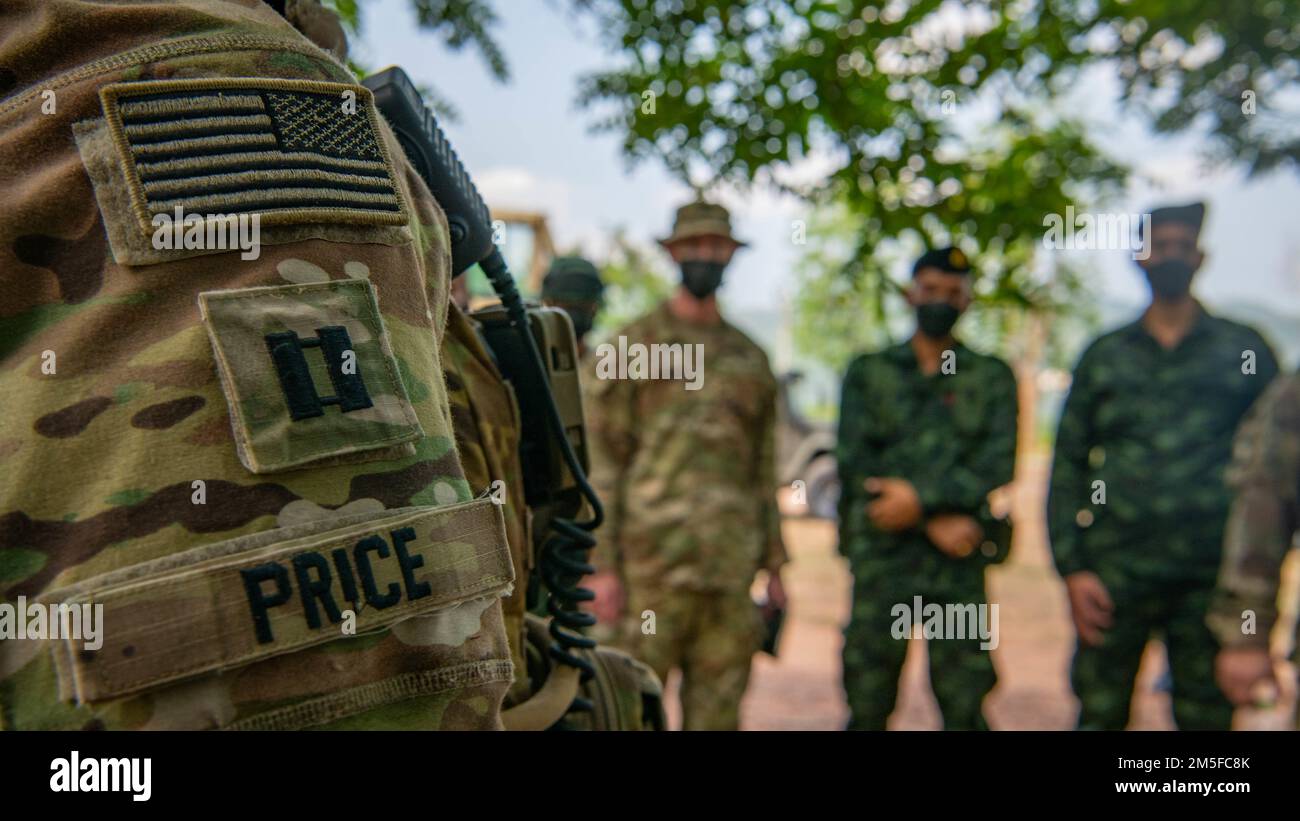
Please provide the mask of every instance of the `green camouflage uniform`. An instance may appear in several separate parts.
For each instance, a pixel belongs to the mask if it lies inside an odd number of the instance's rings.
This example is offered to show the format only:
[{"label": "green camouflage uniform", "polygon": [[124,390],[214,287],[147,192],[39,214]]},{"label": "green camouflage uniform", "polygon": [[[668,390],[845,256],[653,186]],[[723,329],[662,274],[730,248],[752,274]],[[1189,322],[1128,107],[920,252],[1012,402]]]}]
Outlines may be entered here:
[{"label": "green camouflage uniform", "polygon": [[1144,648],[1153,631],[1162,631],[1171,663],[1173,713],[1180,729],[1227,729],[1232,708],[1214,684],[1212,668],[1216,645],[1204,622],[1219,560],[1230,497],[1223,480],[1234,432],[1240,419],[1277,373],[1277,362],[1265,339],[1248,327],[1202,313],[1178,347],[1165,351],[1138,321],[1100,337],[1087,348],[1076,367],[1057,435],[1049,501],[1049,529],[1056,566],[1062,576],[1088,570],[1100,576],[1114,604],[1113,622],[1099,648],[1079,646],[1072,667],[1072,684],[1081,701],[1080,728],[1121,730],[1127,723],[1132,688]]},{"label": "green camouflage uniform", "polygon": [[[778,570],[785,560],[776,505],[773,458],[776,385],[763,350],[726,322],[713,326],[691,325],[674,318],[666,303],[620,332],[628,343],[703,344],[703,388],[688,392],[682,380],[589,379],[588,425],[592,447],[592,480],[605,506],[607,521],[599,530],[597,567],[619,571],[628,597],[624,649],[650,665],[662,680],[674,666],[683,670],[682,701],[685,729],[735,729],[754,651],[760,647],[762,625],[748,591],[758,569]],[[644,611],[654,611],[654,634],[642,633]]]},{"label": "green camouflage uniform", "polygon": [[[843,648],[844,687],[851,713],[850,729],[884,729],[895,702],[908,641],[894,638],[895,605],[913,606],[915,595],[926,605],[984,605],[984,570],[988,564],[1004,559],[1009,545],[1007,526],[988,508],[988,493],[1013,480],[1018,403],[1014,374],[1002,360],[978,354],[959,343],[953,348],[955,372],[926,375],[921,370],[909,341],[855,359],[847,370],[842,389],[837,455],[841,484],[840,545],[854,576],[853,605]],[[928,642],[932,685],[948,729],[986,729],[980,705],[997,680],[991,659],[978,637],[950,638]],[[944,554],[925,536],[924,524],[896,533],[875,528],[865,511],[872,498],[863,487],[867,477],[898,477],[908,480],[918,492],[925,518],[944,512],[975,516],[986,538],[970,556],[955,559]]]},{"label": "green camouflage uniform", "polygon": [[[1226,528],[1223,559],[1207,621],[1221,646],[1232,648],[1268,648],[1270,633],[1278,618],[1277,602],[1282,562],[1300,529],[1300,375],[1280,376],[1253,408],[1237,433],[1228,479],[1235,496]],[[1243,617],[1248,610],[1255,615],[1254,631],[1243,632]]]},{"label": "green camouflage uniform", "polygon": [[[439,348],[446,324],[450,259],[446,218],[349,72],[260,2],[85,3],[21,0],[0,10],[0,95],[0,255],[0,463],[0,600],[103,604],[102,647],[93,651],[77,640],[0,639],[0,726],[8,728],[494,728],[513,673],[500,603],[514,579],[500,508],[472,495],[455,450]],[[149,216],[177,206],[191,213],[261,213],[261,256],[246,261],[237,250],[161,249],[151,240]]]}]

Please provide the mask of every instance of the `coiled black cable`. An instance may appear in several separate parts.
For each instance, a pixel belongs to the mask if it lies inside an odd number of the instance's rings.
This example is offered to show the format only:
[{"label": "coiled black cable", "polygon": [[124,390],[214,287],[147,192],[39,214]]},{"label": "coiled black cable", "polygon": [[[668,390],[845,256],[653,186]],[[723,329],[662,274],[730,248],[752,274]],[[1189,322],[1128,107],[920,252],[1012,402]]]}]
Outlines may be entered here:
[{"label": "coiled black cable", "polygon": [[[575,654],[574,650],[588,650],[596,647],[596,642],[579,632],[597,622],[593,616],[578,609],[580,603],[594,600],[595,593],[578,585],[582,577],[595,571],[587,558],[597,542],[592,532],[603,522],[604,512],[598,496],[590,484],[569,439],[553,397],[548,391],[544,404],[548,425],[559,446],[566,465],[575,479],[579,492],[591,508],[592,517],[584,522],[556,516],[549,520],[550,533],[544,541],[539,562],[541,575],[551,595],[546,607],[552,618],[548,629],[554,642],[549,649],[551,657],[558,662],[580,670],[583,683],[596,673],[589,662]],[[495,249],[479,263],[506,311],[509,322],[522,337],[529,358],[543,382],[547,382],[545,366],[529,325],[527,311],[499,249]],[[570,709],[574,711],[590,711],[594,708],[586,698],[578,697]]]},{"label": "coiled black cable", "polygon": [[[575,650],[596,648],[596,642],[579,631],[597,623],[593,616],[578,609],[578,603],[595,599],[593,592],[579,585],[582,577],[595,571],[588,562],[587,556],[596,543],[595,537],[573,520],[555,517],[548,523],[553,532],[544,541],[539,563],[541,576],[551,594],[547,602],[547,610],[551,617],[548,629],[553,641],[548,651],[555,661],[579,669],[583,684],[596,674],[589,661],[575,654]],[[589,700],[579,695],[570,706],[569,712],[591,712],[594,708]]]}]

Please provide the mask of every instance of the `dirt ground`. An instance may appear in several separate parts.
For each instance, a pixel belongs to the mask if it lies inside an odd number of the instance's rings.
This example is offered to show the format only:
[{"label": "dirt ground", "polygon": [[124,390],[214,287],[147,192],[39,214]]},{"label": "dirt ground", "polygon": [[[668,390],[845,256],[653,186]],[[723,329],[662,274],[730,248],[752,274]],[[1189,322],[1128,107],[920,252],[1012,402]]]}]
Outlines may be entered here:
[{"label": "dirt ground", "polygon": [[[1074,639],[1063,585],[1050,563],[1041,511],[1046,466],[1041,458],[1030,463],[1016,485],[1016,537],[1009,560],[988,574],[990,601],[1000,604],[1000,644],[993,652],[1000,682],[986,703],[986,714],[993,729],[1072,729],[1078,709],[1067,680]],[[742,705],[742,730],[834,730],[842,728],[848,716],[840,685],[841,630],[850,608],[850,575],[837,550],[834,524],[822,520],[787,518],[782,528],[792,560],[784,575],[790,602],[778,659],[756,655],[750,685]],[[929,686],[924,641],[911,642],[898,704],[890,723],[891,729],[941,729],[941,718]],[[1174,729],[1168,696],[1154,687],[1165,667],[1162,645],[1154,641],[1147,650],[1137,684],[1131,729]],[[1239,728],[1294,729],[1295,670],[1280,670],[1281,696],[1273,710],[1239,710],[1233,725]],[[668,682],[670,726],[679,727],[675,676]],[[1288,570],[1288,585],[1293,592],[1300,577],[1300,564],[1293,553]]]}]

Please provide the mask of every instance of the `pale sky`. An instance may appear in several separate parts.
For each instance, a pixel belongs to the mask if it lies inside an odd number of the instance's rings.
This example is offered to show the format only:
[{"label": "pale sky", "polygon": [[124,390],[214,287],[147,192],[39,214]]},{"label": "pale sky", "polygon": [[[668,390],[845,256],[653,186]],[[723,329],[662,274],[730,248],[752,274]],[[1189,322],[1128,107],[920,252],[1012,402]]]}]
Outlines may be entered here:
[{"label": "pale sky", "polygon": [[[496,32],[513,71],[509,84],[494,82],[476,52],[450,53],[436,37],[417,30],[407,0],[365,2],[364,33],[354,54],[369,67],[399,64],[418,82],[433,86],[459,109],[461,121],[443,126],[491,206],[545,211],[559,248],[576,246],[598,254],[610,232],[622,225],[632,239],[648,244],[668,233],[674,209],[690,198],[690,191],[653,161],[627,169],[615,134],[590,134],[594,114],[576,108],[577,77],[611,62],[587,24],[577,22],[564,10],[567,4],[537,0],[500,0],[496,5],[503,19]],[[1137,213],[1153,204],[1206,199],[1209,209],[1203,244],[1209,258],[1198,279],[1197,292],[1211,308],[1225,302],[1270,306],[1274,311],[1300,315],[1300,175],[1280,173],[1249,181],[1236,168],[1207,174],[1200,166],[1197,139],[1157,140],[1115,115],[1113,84],[1099,74],[1083,84],[1069,106],[1098,124],[1103,146],[1156,180],[1155,186],[1135,178],[1124,200],[1108,205],[1110,212]],[[808,214],[800,200],[759,190],[744,195],[722,191],[721,199],[732,211],[736,233],[752,245],[733,262],[722,290],[723,305],[733,313],[779,310],[792,291],[791,271],[801,248],[791,243],[791,223]],[[1147,291],[1125,250],[1080,252],[1100,276],[1096,291],[1109,302],[1139,305]]]}]

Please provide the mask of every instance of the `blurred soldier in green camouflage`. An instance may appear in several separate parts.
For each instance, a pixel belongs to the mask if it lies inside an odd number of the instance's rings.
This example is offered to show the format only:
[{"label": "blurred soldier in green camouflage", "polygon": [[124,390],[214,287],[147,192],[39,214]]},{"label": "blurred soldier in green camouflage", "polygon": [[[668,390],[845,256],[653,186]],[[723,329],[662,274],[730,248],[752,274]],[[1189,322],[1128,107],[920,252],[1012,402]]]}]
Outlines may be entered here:
[{"label": "blurred soldier in green camouflage", "polygon": [[[580,357],[587,354],[586,337],[594,325],[596,316],[600,309],[604,286],[597,268],[589,261],[580,256],[556,257],[542,282],[541,297],[544,304],[563,309],[573,321]],[[589,369],[584,368],[583,379],[587,378]]]},{"label": "blurred soldier in green camouflage", "polygon": [[[307,20],[333,54],[307,40],[270,7],[257,2],[116,3],[16,0],[0,11],[7,37],[0,46],[0,256],[0,386],[5,412],[0,417],[0,592],[4,606],[103,604],[102,644],[0,632],[0,728],[496,728],[513,672],[500,603],[515,578],[500,509],[467,482],[454,443],[439,344],[446,330],[450,260],[447,220],[362,88],[341,62],[341,31],[313,0],[281,3],[289,20]],[[212,239],[224,213],[261,219],[252,257]],[[157,227],[181,212],[193,217],[181,246],[158,243]]]},{"label": "blurred soldier in green camouflage", "polygon": [[[908,341],[853,360],[843,383],[837,454],[841,482],[840,545],[854,575],[853,604],[843,648],[843,682],[850,710],[849,729],[884,729],[894,706],[908,642],[894,630],[897,605],[912,606],[916,595],[926,604],[983,606],[985,602],[984,569],[1005,557],[1009,544],[1008,527],[989,510],[988,493],[1013,479],[1018,407],[1015,377],[1003,361],[971,351],[954,338],[950,330],[972,299],[969,264],[961,250],[946,248],[928,252],[915,262],[908,300],[917,313],[917,331]],[[973,631],[928,642],[932,685],[948,729],[987,729],[980,705],[997,681],[993,663]]]},{"label": "blurred soldier in green camouflage", "polygon": [[[719,315],[716,295],[725,267],[741,244],[731,236],[729,216],[723,207],[698,201],[679,208],[672,235],[661,242],[681,268],[682,284],[668,301],[618,333],[619,344],[602,345],[595,351],[597,380],[590,387],[589,424],[593,455],[593,482],[606,506],[606,522],[598,532],[597,575],[589,583],[597,591],[597,615],[606,620],[622,615],[626,650],[650,664],[663,679],[674,666],[682,670],[682,706],[685,729],[735,729],[753,655],[760,647],[762,624],[748,591],[759,569],[769,570],[769,598],[785,603],[778,574],[785,558],[775,497],[774,436],[777,386],[763,351]],[[695,385],[683,373],[658,373],[658,378],[635,378],[633,367],[617,369],[619,353],[652,344],[675,345],[684,358],[703,348]]]},{"label": "blurred soldier in green camouflage", "polygon": [[1216,681],[1233,704],[1250,704],[1256,686],[1273,679],[1273,662],[1269,653],[1269,637],[1278,617],[1277,601],[1283,560],[1300,530],[1300,375],[1280,376],[1254,406],[1237,435],[1227,479],[1235,494],[1226,529],[1223,559],[1207,621],[1221,647],[1216,660]]},{"label": "blurred soldier in green camouflage", "polygon": [[1139,319],[1092,342],[1079,360],[1059,424],[1049,498],[1049,530],[1057,568],[1065,580],[1079,640],[1071,678],[1081,705],[1079,727],[1086,729],[1123,729],[1128,720],[1132,688],[1144,649],[1153,632],[1163,633],[1171,669],[1173,714],[1180,729],[1228,729],[1232,708],[1214,685],[1212,669],[1216,645],[1204,622],[1219,560],[1230,498],[1224,482],[1233,433],[1243,415],[1277,373],[1277,361],[1265,340],[1254,329],[1210,315],[1190,293],[1191,279],[1205,259],[1197,244],[1205,210],[1203,204],[1153,210],[1141,267],[1151,285],[1152,302]]}]

